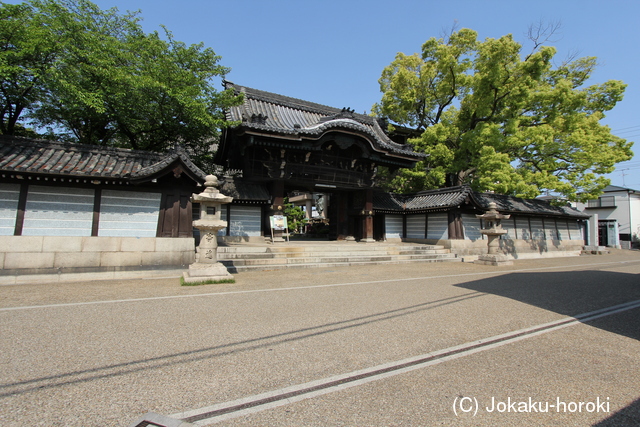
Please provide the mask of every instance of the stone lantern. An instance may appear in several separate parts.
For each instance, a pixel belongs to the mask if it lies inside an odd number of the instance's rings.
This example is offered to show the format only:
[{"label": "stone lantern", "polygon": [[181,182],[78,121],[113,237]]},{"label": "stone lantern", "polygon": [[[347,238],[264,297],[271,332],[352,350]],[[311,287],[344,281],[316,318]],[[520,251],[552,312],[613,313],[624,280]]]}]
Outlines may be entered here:
[{"label": "stone lantern", "polygon": [[193,221],[193,226],[200,231],[201,240],[196,252],[195,262],[189,266],[189,271],[182,273],[185,283],[226,280],[233,278],[224,265],[217,261],[217,234],[219,230],[227,227],[227,221],[221,220],[221,205],[232,202],[232,197],[226,196],[219,192],[217,179],[213,174],[205,177],[205,190],[201,193],[192,195],[191,202],[200,204],[200,219]]},{"label": "stone lantern", "polygon": [[501,219],[509,219],[511,215],[503,215],[498,212],[496,203],[492,202],[489,205],[489,210],[484,214],[480,215],[476,215],[476,217],[485,221],[486,228],[479,231],[488,237],[488,253],[485,255],[481,255],[475,263],[487,265],[493,265],[497,266],[506,265],[511,265],[512,261],[508,259],[505,255],[500,252],[499,243],[500,236],[506,234],[507,230],[503,229],[501,223]]}]

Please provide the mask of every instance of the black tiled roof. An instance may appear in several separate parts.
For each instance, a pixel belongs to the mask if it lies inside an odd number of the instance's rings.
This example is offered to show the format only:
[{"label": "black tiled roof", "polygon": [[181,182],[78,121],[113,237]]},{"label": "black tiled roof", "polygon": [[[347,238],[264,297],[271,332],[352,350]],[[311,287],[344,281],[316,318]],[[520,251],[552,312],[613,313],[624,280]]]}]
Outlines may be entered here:
[{"label": "black tiled roof", "polygon": [[298,99],[246,87],[237,85],[230,82],[225,82],[226,88],[233,88],[236,92],[244,94],[245,98],[243,105],[229,108],[227,112],[227,119],[233,121],[239,121],[244,128],[277,134],[289,137],[318,137],[330,130],[341,130],[355,132],[367,136],[376,149],[415,160],[423,159],[426,154],[414,152],[412,146],[399,144],[391,140],[375,118],[345,109],[340,109]]},{"label": "black tiled roof", "polygon": [[40,140],[6,135],[0,135],[0,171],[34,174],[69,176],[91,178],[143,179],[157,173],[179,159],[189,170],[192,174],[204,180],[205,173],[193,164],[185,151],[181,147],[167,154],[110,147],[105,147]]},{"label": "black tiled roof", "polygon": [[441,189],[424,191],[414,194],[407,195],[388,193],[378,193],[374,194],[374,209],[381,211],[408,211],[412,212],[442,210],[461,205],[467,198],[471,190],[467,187],[461,186]]},{"label": "black tiled roof", "polygon": [[473,192],[471,196],[476,203],[483,209],[488,209],[488,205],[492,202],[496,203],[498,211],[502,213],[542,215],[550,216],[571,217],[579,219],[587,219],[591,216],[569,206],[557,206],[550,204],[547,200],[533,199],[526,199],[490,193],[481,193]]},{"label": "black tiled roof", "polygon": [[578,219],[586,219],[590,216],[569,206],[555,206],[544,200],[534,199],[524,199],[508,196],[489,193],[476,193],[466,186],[459,186],[421,192],[409,195],[404,195],[389,193],[374,193],[374,210],[381,212],[415,213],[433,211],[446,210],[460,206],[468,202],[483,210],[488,210],[488,205],[492,202],[496,203],[499,212],[507,214],[517,214],[562,217],[570,217]]}]

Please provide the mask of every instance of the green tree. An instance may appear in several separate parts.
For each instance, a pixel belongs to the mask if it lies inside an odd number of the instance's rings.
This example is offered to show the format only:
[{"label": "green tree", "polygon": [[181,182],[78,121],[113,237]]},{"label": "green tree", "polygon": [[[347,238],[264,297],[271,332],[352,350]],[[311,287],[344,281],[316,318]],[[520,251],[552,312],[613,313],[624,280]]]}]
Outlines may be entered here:
[{"label": "green tree", "polygon": [[24,127],[18,123],[25,110],[36,107],[46,90],[43,84],[44,77],[51,67],[57,56],[59,50],[56,42],[50,31],[35,17],[33,8],[26,4],[15,5],[0,3],[0,133],[23,135]]},{"label": "green tree", "polygon": [[[32,46],[55,40],[53,59],[34,71],[32,63],[24,61],[21,65],[27,75],[37,75],[33,99],[23,110],[27,111],[25,118],[40,128],[47,127],[60,138],[87,144],[107,145],[163,152],[178,142],[187,147],[201,166],[210,167],[211,147],[216,141],[220,129],[230,124],[225,118],[222,108],[238,104],[243,99],[229,91],[216,91],[213,81],[224,76],[230,69],[219,64],[220,57],[202,44],[188,46],[176,40],[168,30],[146,34],[140,26],[138,12],[121,14],[115,8],[104,10],[87,0],[30,0],[19,9],[2,4],[2,12],[12,16],[19,16],[24,23],[41,29],[33,34],[22,30],[19,40],[12,48],[14,56],[26,56]],[[3,84],[11,85],[20,80],[2,72]],[[28,102],[11,100],[10,105]],[[8,25],[2,22],[0,35]],[[1,61],[0,69],[6,69],[5,64]],[[4,132],[12,133],[8,126]]]},{"label": "green tree", "polygon": [[305,211],[300,207],[290,203],[288,198],[284,198],[284,206],[283,213],[287,220],[288,227],[291,232],[298,233],[307,222]]},{"label": "green tree", "polygon": [[613,171],[616,163],[630,159],[632,143],[616,136],[599,120],[622,99],[626,85],[620,81],[611,80],[602,84],[586,85],[597,64],[594,57],[581,58],[553,67],[552,61],[556,53],[555,49],[536,42],[532,53],[523,56],[522,46],[509,35],[496,39],[477,40],[477,33],[469,28],[452,33],[448,39],[430,39],[422,45],[422,54],[405,55],[399,52],[394,61],[384,69],[379,81],[383,99],[373,107],[374,113],[401,125],[412,126],[422,133],[419,137],[409,141],[416,149],[429,155],[412,170],[402,170],[391,180],[391,186],[402,193],[451,185],[467,184],[480,191],[492,190],[499,193],[524,197],[534,197],[546,190],[551,190],[569,200],[586,200],[596,197],[609,182],[602,175]]}]

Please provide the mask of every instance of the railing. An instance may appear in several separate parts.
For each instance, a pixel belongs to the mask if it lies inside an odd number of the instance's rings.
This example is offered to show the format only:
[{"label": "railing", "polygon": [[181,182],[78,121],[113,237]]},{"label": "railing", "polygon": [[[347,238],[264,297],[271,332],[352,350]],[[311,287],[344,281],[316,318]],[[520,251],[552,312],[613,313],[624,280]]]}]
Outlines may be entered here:
[{"label": "railing", "polygon": [[589,208],[598,208],[611,207],[615,208],[616,207],[615,200],[615,196],[603,196],[595,200],[589,200],[587,206]]}]

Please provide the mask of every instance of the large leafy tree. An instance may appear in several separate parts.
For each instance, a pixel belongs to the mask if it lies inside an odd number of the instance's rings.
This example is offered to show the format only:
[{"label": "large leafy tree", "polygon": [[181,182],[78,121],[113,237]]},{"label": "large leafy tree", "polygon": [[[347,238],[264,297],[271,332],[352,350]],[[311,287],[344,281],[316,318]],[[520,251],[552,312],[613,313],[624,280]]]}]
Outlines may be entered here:
[{"label": "large leafy tree", "polygon": [[161,151],[180,143],[187,147],[203,167],[210,167],[211,146],[217,138],[219,129],[228,125],[222,108],[240,103],[242,99],[229,91],[217,91],[214,87],[215,80],[223,77],[230,69],[219,65],[220,57],[211,49],[199,44],[188,46],[176,40],[169,31],[145,33],[140,25],[138,13],[120,14],[117,9],[102,10],[88,0],[30,0],[22,5],[0,5],[0,14],[9,18],[0,22],[0,42],[5,46],[0,61],[3,95],[2,133],[16,133],[15,123],[21,118],[40,128],[49,128],[56,137],[82,143]]},{"label": "large leafy tree", "polygon": [[391,187],[402,192],[410,192],[449,185],[470,184],[474,189],[524,197],[535,197],[547,189],[569,200],[586,200],[596,197],[609,182],[602,175],[613,171],[616,163],[630,159],[632,143],[613,135],[608,127],[599,122],[622,99],[625,86],[624,82],[611,80],[601,84],[587,84],[597,64],[594,57],[577,59],[554,67],[552,62],[556,53],[555,48],[536,43],[532,53],[524,55],[522,46],[509,35],[496,39],[477,40],[477,33],[469,29],[461,29],[445,39],[430,39],[422,45],[422,54],[405,55],[399,52],[394,61],[384,69],[379,82],[383,94],[381,102],[374,106],[373,112],[398,124],[418,129],[420,136],[409,141],[416,149],[429,155],[412,170],[401,170],[391,181]]},{"label": "large leafy tree", "polygon": [[19,134],[24,130],[19,121],[25,112],[36,106],[45,93],[44,78],[56,59],[59,49],[53,34],[37,19],[31,6],[26,4],[13,5],[9,4],[0,4],[0,133],[7,134]]}]

